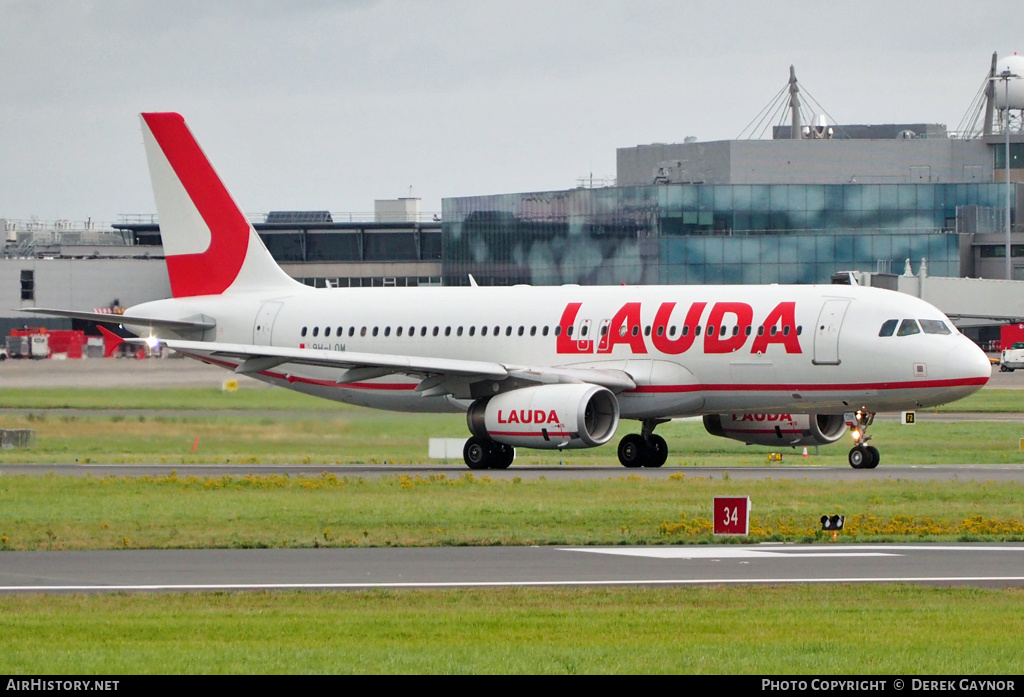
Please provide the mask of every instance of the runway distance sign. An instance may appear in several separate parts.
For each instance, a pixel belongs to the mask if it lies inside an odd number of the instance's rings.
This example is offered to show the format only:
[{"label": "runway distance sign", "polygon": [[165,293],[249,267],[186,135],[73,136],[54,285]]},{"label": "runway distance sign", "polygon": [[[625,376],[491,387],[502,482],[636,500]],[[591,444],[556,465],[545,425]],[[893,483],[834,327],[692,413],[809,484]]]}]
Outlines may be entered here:
[{"label": "runway distance sign", "polygon": [[714,535],[736,535],[745,536],[749,534],[749,515],[751,506],[749,497],[719,497],[714,497],[713,510],[714,516],[713,531]]}]

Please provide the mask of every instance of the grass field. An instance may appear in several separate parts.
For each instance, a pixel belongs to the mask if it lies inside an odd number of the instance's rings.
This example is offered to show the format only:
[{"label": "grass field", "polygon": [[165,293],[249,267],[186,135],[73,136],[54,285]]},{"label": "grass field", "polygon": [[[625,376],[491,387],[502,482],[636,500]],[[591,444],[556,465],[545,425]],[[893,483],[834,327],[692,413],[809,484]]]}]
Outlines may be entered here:
[{"label": "grass field", "polygon": [[0,671],[11,675],[42,674],[442,673],[453,674],[797,674],[826,678],[845,675],[1018,675],[1024,647],[1024,592],[976,589],[838,585],[834,586],[687,588],[526,589],[419,591],[237,593],[148,595],[0,596]]},{"label": "grass field", "polygon": [[24,475],[0,477],[0,549],[28,550],[364,546],[689,544],[718,541],[711,534],[711,507],[714,495],[750,495],[753,504],[750,541],[820,542],[820,515],[847,515],[842,541],[1024,540],[1024,485],[1009,483],[873,481],[836,483],[784,480],[749,481],[675,475],[665,480],[623,473],[588,481],[496,479],[468,473],[458,476],[360,478],[263,476],[192,477],[186,476],[84,478]]}]

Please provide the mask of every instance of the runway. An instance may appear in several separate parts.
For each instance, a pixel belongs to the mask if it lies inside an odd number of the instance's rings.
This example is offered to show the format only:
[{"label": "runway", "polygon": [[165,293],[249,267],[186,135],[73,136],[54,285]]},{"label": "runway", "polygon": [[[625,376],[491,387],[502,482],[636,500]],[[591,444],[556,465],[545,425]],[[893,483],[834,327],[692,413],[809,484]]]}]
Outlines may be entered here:
[{"label": "runway", "polygon": [[506,480],[517,478],[528,481],[544,478],[554,480],[591,480],[630,476],[660,479],[681,475],[685,477],[742,480],[766,479],[820,481],[969,481],[1024,482],[1024,467],[1015,464],[999,465],[982,464],[966,465],[894,465],[871,470],[856,470],[847,466],[786,465],[725,467],[717,466],[666,466],[661,468],[629,470],[618,466],[555,466],[513,465],[509,469],[474,472],[463,465],[289,465],[131,464],[0,464],[0,475],[42,475],[115,477],[177,475],[207,477],[261,475],[279,475],[316,477],[326,472],[341,477],[369,478],[406,475],[428,477],[437,473],[453,479],[469,475]]},{"label": "runway", "polygon": [[137,592],[316,589],[449,588],[542,586],[675,586],[740,584],[911,583],[937,586],[1024,587],[1024,544],[829,544],[791,544],[617,547],[478,547],[267,550],[177,550],[66,552],[4,552],[0,569],[0,593]]}]

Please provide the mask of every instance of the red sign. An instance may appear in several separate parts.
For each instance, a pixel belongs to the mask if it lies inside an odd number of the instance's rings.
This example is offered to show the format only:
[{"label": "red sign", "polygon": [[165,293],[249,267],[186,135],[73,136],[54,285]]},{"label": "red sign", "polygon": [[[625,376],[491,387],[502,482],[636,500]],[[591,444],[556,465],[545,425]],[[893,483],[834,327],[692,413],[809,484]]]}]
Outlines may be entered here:
[{"label": "red sign", "polygon": [[714,499],[713,512],[714,516],[713,533],[717,535],[738,535],[745,536],[749,534],[749,523],[750,501],[749,497],[716,497]]}]

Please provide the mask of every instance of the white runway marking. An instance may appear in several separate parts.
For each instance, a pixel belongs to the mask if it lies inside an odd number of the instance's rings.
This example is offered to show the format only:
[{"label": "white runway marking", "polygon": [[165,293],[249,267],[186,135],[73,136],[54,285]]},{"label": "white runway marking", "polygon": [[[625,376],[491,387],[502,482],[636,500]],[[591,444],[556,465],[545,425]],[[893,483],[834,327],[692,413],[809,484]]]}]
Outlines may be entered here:
[{"label": "white runway marking", "polygon": [[567,548],[566,551],[584,552],[613,555],[666,559],[747,559],[786,558],[790,559],[822,557],[831,558],[844,557],[882,557],[903,555],[883,552],[825,551],[806,552],[794,550],[789,551],[758,550],[740,547],[734,548],[678,547],[650,547],[646,548],[623,549],[605,548]]},{"label": "white runway marking", "polygon": [[895,583],[934,583],[1023,582],[1023,576],[909,576],[903,577],[798,578],[753,578],[747,579],[725,578],[697,579],[639,579],[579,581],[546,580],[528,581],[458,582],[365,582],[343,583],[283,583],[157,584],[91,585],[76,584],[33,586],[0,586],[0,592],[135,592],[285,590],[352,590],[378,588],[401,589],[448,588],[527,587],[574,587],[667,585],[680,586],[714,585],[787,584],[822,584]]}]

